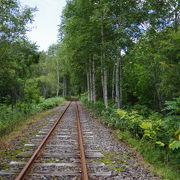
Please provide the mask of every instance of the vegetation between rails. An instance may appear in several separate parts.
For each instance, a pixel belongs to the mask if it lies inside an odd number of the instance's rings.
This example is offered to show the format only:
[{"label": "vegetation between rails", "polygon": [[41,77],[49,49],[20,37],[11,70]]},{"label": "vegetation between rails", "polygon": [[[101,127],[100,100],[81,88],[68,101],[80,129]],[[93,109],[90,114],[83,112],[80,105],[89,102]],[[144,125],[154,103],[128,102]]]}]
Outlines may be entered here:
[{"label": "vegetation between rails", "polygon": [[180,119],[180,99],[178,98],[173,101],[166,102],[166,106],[164,110],[168,110],[168,114],[166,117],[162,114],[154,111],[144,106],[137,105],[130,107],[125,110],[115,108],[111,106],[106,109],[101,101],[94,103],[87,101],[86,95],[82,96],[82,101],[100,117],[101,122],[113,128],[115,133],[119,139],[124,140],[133,146],[137,150],[141,153],[146,160],[154,166],[153,170],[164,179],[173,179],[171,180],[179,179],[180,169],[179,161],[180,157],[180,138],[179,123],[178,119]]},{"label": "vegetation between rails", "polygon": [[37,104],[29,104],[21,103],[17,104],[15,108],[12,110],[11,106],[0,104],[0,135],[1,137],[7,135],[12,132],[15,128],[21,125],[30,118],[28,117],[31,116],[40,112],[44,110],[50,109],[58,105],[63,102],[64,102],[65,99],[61,97],[55,97],[53,98],[45,99],[41,98],[41,101]]}]

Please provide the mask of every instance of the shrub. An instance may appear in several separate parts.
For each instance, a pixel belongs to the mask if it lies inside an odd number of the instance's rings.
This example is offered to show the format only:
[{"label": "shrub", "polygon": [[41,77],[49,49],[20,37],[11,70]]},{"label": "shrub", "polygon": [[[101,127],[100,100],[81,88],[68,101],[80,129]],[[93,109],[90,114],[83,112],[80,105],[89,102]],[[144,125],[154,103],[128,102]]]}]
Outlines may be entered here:
[{"label": "shrub", "polygon": [[3,136],[8,134],[11,132],[22,123],[26,120],[27,120],[27,117],[43,110],[49,109],[54,107],[56,106],[64,101],[64,98],[60,97],[54,97],[56,98],[51,98],[47,99],[39,98],[40,102],[39,104],[35,104],[23,102],[18,102],[16,106],[17,107],[12,110],[11,107],[6,105],[0,104],[0,136]]},{"label": "shrub", "polygon": [[[123,110],[125,109],[116,109],[112,107],[105,108],[102,102],[100,101],[93,103],[88,102],[84,96],[85,103],[98,115],[102,116],[102,122],[111,127],[118,130],[124,131],[128,131],[136,138],[143,142],[149,142],[153,146],[158,149],[158,148],[166,152],[161,154],[167,154],[168,158],[174,161],[178,161],[180,157],[179,148],[180,150],[180,98],[177,98],[172,101],[168,101],[164,104],[167,106],[163,110],[167,112],[166,116],[165,116],[146,107],[141,105],[136,105],[131,109]],[[164,160],[167,159],[164,155]]]},{"label": "shrub", "polygon": [[38,109],[43,109],[41,110],[50,109],[55,106],[56,106],[60,103],[64,101],[64,98],[60,97],[56,97],[54,98],[50,98],[45,100],[39,104],[37,106]]}]

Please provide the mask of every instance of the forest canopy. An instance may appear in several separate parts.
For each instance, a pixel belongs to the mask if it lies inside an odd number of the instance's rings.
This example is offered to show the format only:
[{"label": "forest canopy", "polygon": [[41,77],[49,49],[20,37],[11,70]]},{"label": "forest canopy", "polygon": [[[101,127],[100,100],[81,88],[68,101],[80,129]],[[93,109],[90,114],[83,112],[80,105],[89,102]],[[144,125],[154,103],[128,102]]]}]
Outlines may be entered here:
[{"label": "forest canopy", "polygon": [[[70,95],[78,95],[87,92],[89,101],[103,100],[105,106],[108,107],[109,102],[115,102],[117,109],[127,105],[141,104],[160,111],[164,106],[165,101],[171,100],[180,96],[179,88],[180,84],[179,71],[180,73],[179,54],[180,29],[179,26],[179,1],[175,0],[121,0],[116,1],[100,0],[68,0],[63,12],[61,23],[59,27],[59,39],[58,43],[50,46],[48,52],[38,52],[37,45],[29,41],[26,36],[26,32],[29,30],[28,24],[33,22],[33,15],[36,9],[32,8],[22,7],[18,0],[2,0],[0,8],[0,53],[0,60],[1,64],[0,75],[0,99],[2,103],[15,105],[19,102],[24,102],[33,101],[38,102],[41,95],[45,98],[61,94],[65,96]],[[27,89],[31,83],[32,90]],[[35,88],[37,92],[31,92]]]},{"label": "forest canopy", "polygon": [[69,93],[76,94],[87,92],[89,101],[103,100],[106,107],[108,106],[108,101],[112,100],[119,109],[128,104],[132,105],[138,103],[146,105],[154,109],[159,110],[163,108],[165,101],[171,100],[180,96],[180,77],[179,50],[180,39],[179,16],[180,12],[179,5],[179,1],[175,0],[160,0],[156,1],[152,0],[120,0],[116,1],[100,0],[95,1],[85,0],[69,0],[63,12],[62,21],[59,31],[60,37],[59,48],[57,57],[61,54],[59,58],[62,62],[62,69],[70,85]]}]

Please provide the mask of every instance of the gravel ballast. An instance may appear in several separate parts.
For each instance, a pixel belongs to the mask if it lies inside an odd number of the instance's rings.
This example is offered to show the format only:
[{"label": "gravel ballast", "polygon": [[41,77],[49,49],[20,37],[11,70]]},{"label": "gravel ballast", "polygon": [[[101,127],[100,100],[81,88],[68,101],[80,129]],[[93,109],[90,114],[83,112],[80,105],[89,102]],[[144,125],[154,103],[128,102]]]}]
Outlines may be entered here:
[{"label": "gravel ballast", "polygon": [[[160,178],[156,176],[148,170],[147,170],[144,162],[138,157],[137,152],[124,143],[118,140],[116,136],[114,135],[113,130],[103,125],[96,119],[92,118],[82,103],[78,102],[81,126],[82,130],[89,179],[94,180],[101,180],[105,179],[110,180],[133,180],[131,179],[140,180],[159,180]],[[29,176],[29,179],[57,179],[80,180],[81,176],[79,148],[77,135],[76,103],[73,101],[70,107],[65,114],[63,118],[45,147],[41,156],[37,160]],[[26,133],[24,132],[23,136],[19,137],[12,141],[11,147],[5,151],[9,153],[3,153],[3,159],[1,156],[0,169],[0,179],[2,177],[9,180],[14,178],[19,170],[19,168],[22,168],[41,141],[66,107],[68,103],[64,105],[53,109],[51,113],[30,125]]]},{"label": "gravel ballast", "polygon": [[[82,127],[86,128],[91,129],[93,136],[93,146],[97,145],[91,149],[96,149],[101,152],[104,156],[96,161],[104,163],[107,168],[111,171],[111,176],[106,178],[101,178],[104,179],[124,179],[129,180],[133,179],[142,180],[159,180],[160,178],[154,175],[150,171],[145,168],[144,162],[140,159],[135,151],[124,143],[118,140],[111,129],[107,127],[102,124],[97,120],[91,117],[90,118],[90,113],[86,110],[85,109],[81,103],[79,108],[81,117]],[[85,123],[82,122],[85,121]]]}]

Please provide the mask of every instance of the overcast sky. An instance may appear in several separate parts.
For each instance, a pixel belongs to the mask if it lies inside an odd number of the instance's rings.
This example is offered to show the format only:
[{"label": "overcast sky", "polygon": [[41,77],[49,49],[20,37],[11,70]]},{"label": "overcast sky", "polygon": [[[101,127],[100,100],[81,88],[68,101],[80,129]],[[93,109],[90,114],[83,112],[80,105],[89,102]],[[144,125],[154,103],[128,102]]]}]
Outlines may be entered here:
[{"label": "overcast sky", "polygon": [[34,22],[30,27],[33,27],[32,31],[27,33],[28,36],[31,41],[36,42],[39,47],[40,50],[44,50],[46,51],[48,47],[52,44],[57,42],[58,28],[59,23],[60,25],[60,19],[62,12],[63,9],[66,3],[66,0],[20,0],[21,5],[27,5],[31,7],[37,7],[38,11],[35,13]]}]

